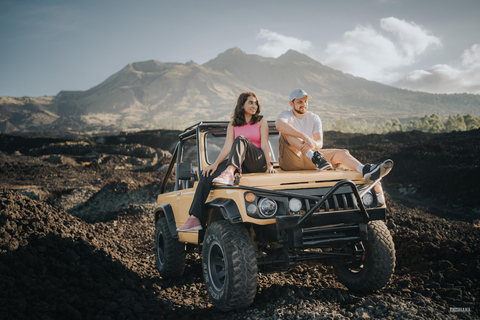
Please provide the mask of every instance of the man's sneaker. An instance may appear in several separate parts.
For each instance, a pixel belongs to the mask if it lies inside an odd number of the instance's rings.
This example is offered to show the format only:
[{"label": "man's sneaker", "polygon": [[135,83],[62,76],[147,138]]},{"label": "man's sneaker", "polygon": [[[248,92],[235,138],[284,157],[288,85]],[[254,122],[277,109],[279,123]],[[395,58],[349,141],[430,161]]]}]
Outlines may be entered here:
[{"label": "man's sneaker", "polygon": [[230,170],[226,169],[220,175],[214,179],[213,180],[214,183],[216,183],[228,185],[233,185],[234,181],[234,176],[232,172]]},{"label": "man's sneaker", "polygon": [[192,215],[190,215],[186,222],[180,227],[175,230],[184,232],[187,231],[202,230],[203,228],[201,225],[200,220],[196,217]]},{"label": "man's sneaker", "polygon": [[362,169],[365,182],[369,182],[374,181],[385,176],[386,175],[390,172],[393,166],[393,161],[389,159],[379,164],[365,164],[363,170]]},{"label": "man's sneaker", "polygon": [[329,162],[325,160],[322,153],[318,151],[315,151],[313,154],[312,161],[315,165],[317,167],[317,171],[321,171],[332,167],[332,166]]}]

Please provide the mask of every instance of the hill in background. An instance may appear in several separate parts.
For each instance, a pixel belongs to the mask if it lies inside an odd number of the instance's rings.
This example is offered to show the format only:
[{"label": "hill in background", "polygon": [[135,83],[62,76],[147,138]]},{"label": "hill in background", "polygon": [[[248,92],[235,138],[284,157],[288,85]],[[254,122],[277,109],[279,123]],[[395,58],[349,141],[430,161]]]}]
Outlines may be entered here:
[{"label": "hill in background", "polygon": [[349,75],[325,66],[303,54],[290,50],[278,58],[268,58],[245,53],[236,47],[228,50],[202,65],[192,62],[184,63],[163,63],[154,60],[132,63],[91,89],[84,91],[61,91],[56,97],[30,98],[0,97],[0,131],[6,133],[32,133],[59,134],[67,132],[96,134],[107,131],[150,129],[181,129],[201,120],[225,120],[229,118],[239,93],[245,91],[254,91],[259,97],[262,107],[262,113],[269,119],[275,119],[279,112],[288,108],[288,95],[294,88],[301,87],[313,96],[310,105],[310,110],[320,115],[324,121],[347,119],[365,119],[370,122],[380,122],[395,118],[408,120],[435,113],[441,117],[459,113],[480,116],[480,96],[468,94],[432,94],[403,90]]}]

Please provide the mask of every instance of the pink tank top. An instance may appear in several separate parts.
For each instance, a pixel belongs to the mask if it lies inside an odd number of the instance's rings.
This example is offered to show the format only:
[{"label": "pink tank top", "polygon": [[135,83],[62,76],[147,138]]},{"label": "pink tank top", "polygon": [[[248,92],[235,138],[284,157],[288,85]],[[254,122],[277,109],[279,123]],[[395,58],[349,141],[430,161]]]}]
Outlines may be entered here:
[{"label": "pink tank top", "polygon": [[237,137],[242,135],[252,142],[257,148],[261,148],[261,140],[260,125],[258,121],[257,123],[253,124],[248,123],[242,126],[238,126],[234,127],[234,139],[238,138]]}]

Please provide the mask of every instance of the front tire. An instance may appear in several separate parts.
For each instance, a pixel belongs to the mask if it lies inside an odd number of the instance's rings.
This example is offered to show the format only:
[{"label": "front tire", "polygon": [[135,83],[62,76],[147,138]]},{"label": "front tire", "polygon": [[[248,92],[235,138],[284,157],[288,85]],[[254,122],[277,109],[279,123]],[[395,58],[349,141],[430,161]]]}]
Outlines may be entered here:
[{"label": "front tire", "polygon": [[339,265],[335,266],[335,271],[341,283],[345,285],[350,290],[355,292],[368,293],[381,289],[389,282],[393,274],[395,266],[395,252],[394,243],[389,231],[385,224],[381,221],[372,221],[367,224],[368,234],[368,240],[363,242],[365,250],[365,256],[363,261],[357,266],[347,265]]},{"label": "front tire", "polygon": [[162,278],[166,279],[169,278],[176,278],[182,276],[184,272],[186,255],[185,250],[185,245],[181,243],[177,240],[172,238],[166,217],[162,216],[158,220],[155,227],[155,256],[157,268]]},{"label": "front tire", "polygon": [[223,311],[228,311],[248,307],[253,301],[256,294],[258,269],[254,247],[249,233],[243,225],[233,225],[225,220],[219,220],[212,223],[207,229],[203,245],[202,256],[202,268],[207,291],[212,301],[216,307]]}]

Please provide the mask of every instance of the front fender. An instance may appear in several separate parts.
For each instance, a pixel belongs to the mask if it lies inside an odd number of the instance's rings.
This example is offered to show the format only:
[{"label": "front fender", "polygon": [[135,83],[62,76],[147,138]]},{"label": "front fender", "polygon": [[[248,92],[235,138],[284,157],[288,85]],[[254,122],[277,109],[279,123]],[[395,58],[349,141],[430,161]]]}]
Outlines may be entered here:
[{"label": "front fender", "polygon": [[155,214],[155,220],[156,222],[161,214],[165,215],[169,229],[173,239],[177,239],[179,238],[178,233],[176,230],[176,224],[174,215],[173,210],[170,204],[166,203],[167,204],[162,204],[156,207],[154,212]]},{"label": "front fender", "polygon": [[243,222],[240,212],[234,200],[221,198],[216,198],[205,204],[206,208],[214,208],[219,209],[225,219],[229,221],[233,224],[239,223]]}]

